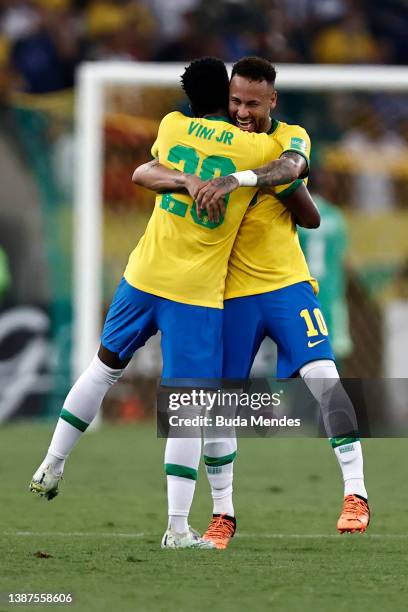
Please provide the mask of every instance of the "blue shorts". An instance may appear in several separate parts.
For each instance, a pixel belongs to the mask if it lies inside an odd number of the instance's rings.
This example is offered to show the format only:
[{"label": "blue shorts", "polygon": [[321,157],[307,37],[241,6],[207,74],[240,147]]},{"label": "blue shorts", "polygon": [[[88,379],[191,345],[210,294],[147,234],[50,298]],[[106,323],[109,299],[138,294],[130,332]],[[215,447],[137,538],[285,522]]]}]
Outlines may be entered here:
[{"label": "blue shorts", "polygon": [[106,317],[101,339],[103,346],[115,353],[123,360],[130,358],[136,350],[143,346],[150,337],[161,331],[161,344],[163,359],[163,378],[168,379],[180,378],[219,379],[222,373],[222,338],[223,310],[219,309],[185,304],[163,298],[138,290],[122,279],[118,286]]},{"label": "blue shorts", "polygon": [[256,295],[231,299],[224,301],[224,347],[223,378],[247,379],[249,375],[254,359],[264,338],[268,336],[277,344],[278,352],[277,377],[288,378],[296,375],[301,367],[307,363],[319,359],[335,360],[329,341],[327,328],[320,310],[320,305],[309,282],[301,282],[284,288]]}]

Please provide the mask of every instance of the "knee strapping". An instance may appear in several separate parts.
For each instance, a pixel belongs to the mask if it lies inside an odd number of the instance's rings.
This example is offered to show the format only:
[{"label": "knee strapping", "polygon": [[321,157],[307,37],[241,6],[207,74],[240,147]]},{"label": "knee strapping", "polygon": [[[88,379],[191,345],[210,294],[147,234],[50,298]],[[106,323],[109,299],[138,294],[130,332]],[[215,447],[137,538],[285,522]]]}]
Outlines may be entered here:
[{"label": "knee strapping", "polygon": [[351,401],[341,383],[337,368],[334,362],[330,360],[318,360],[307,364],[300,369],[300,373],[314,397],[319,402],[322,416],[325,426],[327,434],[329,438],[347,435],[358,432],[358,426],[355,411]]},{"label": "knee strapping", "polygon": [[224,439],[204,440],[204,461],[207,466],[217,467],[233,462],[236,456],[237,448],[237,442],[236,438],[226,438]]}]

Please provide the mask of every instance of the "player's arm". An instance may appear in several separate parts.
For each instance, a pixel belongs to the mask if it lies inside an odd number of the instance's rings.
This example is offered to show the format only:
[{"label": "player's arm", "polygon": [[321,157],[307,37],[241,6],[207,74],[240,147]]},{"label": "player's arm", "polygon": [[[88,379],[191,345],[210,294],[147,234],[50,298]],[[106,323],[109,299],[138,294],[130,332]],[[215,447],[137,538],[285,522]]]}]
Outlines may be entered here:
[{"label": "player's arm", "polygon": [[132,176],[132,182],[158,193],[169,192],[187,191],[194,200],[200,188],[204,185],[203,181],[194,175],[188,174],[162,166],[157,159],[154,159],[136,168]]},{"label": "player's arm", "polygon": [[[264,187],[271,187],[292,182],[307,175],[308,165],[304,156],[299,154],[294,151],[287,151],[282,154],[280,158],[269,163],[253,171],[257,178],[256,186]],[[234,173],[237,175],[241,173]]]},{"label": "player's arm", "polygon": [[[302,181],[298,187],[289,195],[284,198],[277,196],[281,201],[293,214],[297,225],[305,228],[314,229],[320,227],[320,214],[317,206],[303,181]],[[272,193],[276,193],[273,190]]]},{"label": "player's arm", "polygon": [[304,156],[293,151],[285,151],[279,159],[274,160],[263,166],[257,169],[238,172],[222,177],[217,178],[207,182],[200,190],[197,196],[196,200],[201,208],[205,208],[209,205],[235,190],[241,186],[257,186],[265,188],[283,184],[290,183],[306,175],[308,169],[308,165]]}]

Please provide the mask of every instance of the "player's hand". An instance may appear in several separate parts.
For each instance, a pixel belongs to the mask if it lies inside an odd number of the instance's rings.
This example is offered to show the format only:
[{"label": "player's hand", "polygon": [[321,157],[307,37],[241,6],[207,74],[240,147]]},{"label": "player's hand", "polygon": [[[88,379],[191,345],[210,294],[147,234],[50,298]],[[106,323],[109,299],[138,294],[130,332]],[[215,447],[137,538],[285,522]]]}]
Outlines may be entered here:
[{"label": "player's hand", "polygon": [[[227,175],[229,176],[220,177],[210,180],[201,188],[196,197],[196,201],[199,209],[206,209],[208,213],[208,207],[219,207],[220,200],[224,200],[225,196],[239,187],[239,182],[233,175]],[[225,201],[224,203],[224,213],[225,211]]]},{"label": "player's hand", "polygon": [[224,196],[220,197],[222,198],[217,199],[213,198],[206,204],[201,204],[200,206],[197,202],[197,209],[200,219],[203,215],[205,211],[210,222],[219,223],[220,219],[224,217],[226,209]]},{"label": "player's hand", "polygon": [[[212,203],[207,207],[200,208],[197,203],[197,213],[199,218],[202,218],[205,212],[207,213],[209,221],[218,223],[221,215],[225,214],[225,204],[223,198],[220,202]],[[209,181],[202,181],[201,179],[194,175],[185,174],[185,186],[191,198],[195,201],[199,192]]]},{"label": "player's hand", "polygon": [[195,200],[200,190],[207,182],[202,180],[196,176],[191,174],[184,174],[185,182],[185,187],[189,194],[192,199]]}]

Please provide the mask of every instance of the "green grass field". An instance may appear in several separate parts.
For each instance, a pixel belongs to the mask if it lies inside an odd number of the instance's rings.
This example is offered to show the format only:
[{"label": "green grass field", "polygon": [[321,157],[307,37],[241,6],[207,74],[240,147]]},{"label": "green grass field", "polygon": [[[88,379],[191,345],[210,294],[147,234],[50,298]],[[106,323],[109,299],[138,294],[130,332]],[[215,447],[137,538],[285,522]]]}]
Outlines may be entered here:
[{"label": "green grass field", "polygon": [[[370,440],[365,443],[366,473],[373,515],[368,534],[338,535],[334,529],[343,496],[339,469],[326,440],[300,439],[248,439],[240,441],[235,483],[235,506],[239,523],[237,536],[226,551],[161,551],[160,540],[166,525],[166,497],[162,463],[163,441],[156,439],[153,426],[107,426],[81,440],[67,466],[61,495],[49,503],[29,493],[26,485],[47,446],[51,431],[50,425],[16,425],[0,428],[1,523],[0,590],[3,594],[0,611],[18,607],[5,604],[5,592],[61,592],[74,594],[75,604],[63,608],[87,612],[103,610],[135,611],[212,611],[283,610],[287,611],[406,610],[408,598],[407,573],[408,551],[408,493],[406,473],[408,440]],[[211,513],[210,494],[205,474],[201,472],[191,518],[191,524],[203,532]],[[63,606],[35,606],[39,609],[54,610]],[[50,558],[35,557],[37,551],[48,553]]]}]

